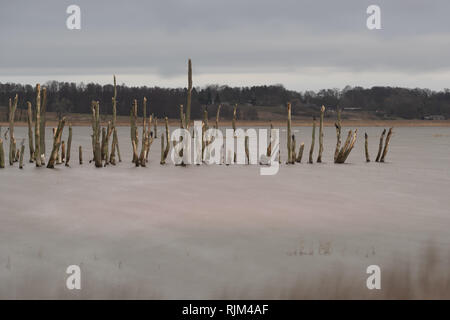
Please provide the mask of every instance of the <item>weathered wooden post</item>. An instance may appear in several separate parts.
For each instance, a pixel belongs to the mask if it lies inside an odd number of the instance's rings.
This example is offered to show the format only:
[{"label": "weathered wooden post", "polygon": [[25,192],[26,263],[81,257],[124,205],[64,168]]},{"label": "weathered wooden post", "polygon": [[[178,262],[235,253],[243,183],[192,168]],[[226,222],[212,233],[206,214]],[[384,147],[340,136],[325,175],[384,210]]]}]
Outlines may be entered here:
[{"label": "weathered wooden post", "polygon": [[340,151],[341,139],[341,111],[338,107],[337,110],[337,122],[335,123],[337,140],[336,145],[334,157],[334,162],[336,162],[338,155]]},{"label": "weathered wooden post", "polygon": [[65,162],[65,166],[69,166],[71,151],[72,133],[72,127],[70,122],[69,125],[69,131],[68,138],[67,149]]},{"label": "weathered wooden post", "polygon": [[63,117],[59,122],[57,129],[54,136],[53,142],[53,146],[52,150],[47,166],[47,168],[53,168],[58,156],[58,151],[60,148],[61,142],[61,138],[66,119]]},{"label": "weathered wooden post", "polygon": [[115,165],[116,161],[115,160],[115,153],[117,149],[117,154],[120,162],[122,161],[121,158],[119,146],[118,142],[118,138],[116,125],[117,117],[117,95],[116,78],[114,74],[113,78],[114,82],[114,94],[112,98],[113,112],[112,129],[113,127],[113,135],[111,151],[112,151],[111,155],[110,160],[109,162]]},{"label": "weathered wooden post", "polygon": [[380,162],[385,162],[385,158],[387,154],[390,140],[392,135],[393,129],[394,128],[390,128],[388,132],[388,134],[386,138],[385,144],[382,156],[380,160]]},{"label": "weathered wooden post", "polygon": [[319,163],[323,162],[322,161],[323,145],[324,132],[323,134],[323,125],[325,108],[326,107],[322,106],[320,112],[320,117],[319,136],[319,152],[318,157],[316,162]]},{"label": "weathered wooden post", "polygon": [[33,121],[32,108],[31,102],[27,101],[27,115],[28,129],[28,133],[29,147],[30,157],[29,161],[31,164],[34,160],[34,143],[33,139],[32,122]]},{"label": "weathered wooden post", "polygon": [[134,99],[133,104],[130,111],[130,134],[133,150],[132,148],[133,152],[132,163],[136,163],[138,161],[137,146],[138,145],[137,128],[136,124],[137,118],[137,101],[138,100]]},{"label": "weathered wooden post", "polygon": [[[237,113],[237,109],[238,105],[236,103],[233,110],[233,117],[232,124],[233,132],[234,142],[233,142],[235,145],[237,137],[236,136],[236,129]],[[235,164],[237,160],[237,156],[235,151],[234,153],[234,162]]]},{"label": "weathered wooden post", "polygon": [[9,164],[12,165],[15,161],[15,148],[14,138],[15,140],[14,133],[14,127],[15,113],[17,106],[18,100],[18,96],[17,93],[14,99],[14,103],[13,104],[11,99],[9,99],[9,124],[10,138],[10,142],[9,151],[10,149],[9,156]]},{"label": "weathered wooden post", "polygon": [[41,103],[41,99],[40,92],[41,94],[40,84],[36,84],[36,108],[35,113],[36,111],[35,128],[35,159],[36,167],[40,167],[42,165],[46,165],[42,161],[41,155],[42,153],[40,149],[41,144],[40,141],[40,122],[41,124],[40,116],[41,112],[40,109]]},{"label": "weathered wooden post", "polygon": [[24,140],[22,140],[21,145],[20,153],[19,158],[19,169],[23,169],[23,163],[24,153],[25,149]]},{"label": "weathered wooden post", "polygon": [[291,148],[292,148],[291,157],[291,164],[295,164],[296,158],[296,153],[295,148],[296,150],[296,144],[295,135],[292,135]]},{"label": "weathered wooden post", "polygon": [[288,158],[286,163],[289,164],[293,163],[292,162],[292,143],[291,124],[291,103],[287,103],[287,116],[288,114],[287,123],[287,144]]},{"label": "weathered wooden post", "polygon": [[296,162],[301,163],[304,150],[304,143],[302,142],[300,146],[300,147],[296,160]]},{"label": "weathered wooden post", "polygon": [[165,164],[165,161],[170,150],[170,140],[169,142],[170,136],[168,123],[168,119],[169,118],[165,117],[165,133],[166,143],[164,146],[164,133],[161,137],[161,159],[160,164]]},{"label": "weathered wooden post", "polygon": [[249,153],[249,138],[246,134],[244,141],[245,148],[245,152],[247,164],[250,164]]},{"label": "weathered wooden post", "polygon": [[386,133],[386,129],[384,129],[380,137],[379,147],[376,159],[376,160],[374,161],[379,162],[382,154],[383,145],[384,137]]},{"label": "weathered wooden post", "polygon": [[39,129],[40,135],[40,151],[41,163],[45,163],[46,146],[45,141],[46,116],[47,95],[47,91],[46,87],[42,87],[42,100],[40,106],[40,131]]},{"label": "weathered wooden post", "polygon": [[370,162],[369,152],[368,147],[368,136],[366,132],[365,134],[365,152],[366,162]]},{"label": "weathered wooden post", "polygon": [[158,121],[157,117],[155,117],[154,122],[154,138],[157,139],[157,125]]},{"label": "weathered wooden post", "polygon": [[313,154],[315,142],[315,137],[316,123],[315,116],[313,119],[312,137],[312,141],[309,154],[309,161],[308,161],[311,165],[313,162]]},{"label": "weathered wooden post", "polygon": [[61,155],[59,161],[58,159],[58,164],[61,164],[65,162],[65,158],[66,156],[65,151],[66,153],[65,145],[65,141],[63,140],[61,144]]},{"label": "weathered wooden post", "polygon": [[99,102],[97,101],[92,101],[92,123],[93,133],[92,137],[93,153],[95,165],[98,168],[103,166],[102,163],[101,155],[100,134],[100,123]]}]

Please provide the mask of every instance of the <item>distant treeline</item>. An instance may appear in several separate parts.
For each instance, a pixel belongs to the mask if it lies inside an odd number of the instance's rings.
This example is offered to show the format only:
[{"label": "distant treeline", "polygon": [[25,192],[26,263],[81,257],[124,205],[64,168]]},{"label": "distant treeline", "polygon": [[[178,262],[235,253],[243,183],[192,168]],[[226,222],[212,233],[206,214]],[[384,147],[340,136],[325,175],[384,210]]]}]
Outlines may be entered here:
[{"label": "distant treeline", "polygon": [[[294,115],[314,116],[318,114],[321,105],[325,105],[328,110],[338,107],[370,112],[382,118],[399,117],[408,119],[421,118],[431,115],[440,115],[450,119],[450,90],[436,92],[426,89],[412,89],[388,87],[373,87],[369,89],[358,87],[346,87],[342,90],[334,89],[324,89],[316,92],[312,91],[299,92],[288,90],[281,85],[244,87],[234,87],[212,85],[202,88],[194,88],[192,94],[192,119],[201,119],[205,106],[210,111],[209,116],[214,118],[216,106],[222,103],[221,118],[226,119],[232,119],[232,108],[235,103],[241,105],[239,117],[244,120],[251,120],[258,119],[258,108],[270,111],[271,107],[280,107],[291,101]],[[112,107],[113,85],[81,84],[51,81],[43,85],[47,88],[48,103],[47,111],[56,113],[60,116],[70,113],[91,113],[91,101],[96,100],[100,101],[101,114],[112,114]],[[173,118],[179,118],[179,104],[186,104],[187,88],[131,87],[123,85],[117,85],[117,92],[118,99],[117,110],[118,115],[129,115],[133,99],[137,99],[140,105],[144,96],[149,100],[149,111],[159,118],[166,116]],[[9,83],[0,83],[0,106],[7,106],[9,98],[13,98],[15,94],[19,94],[19,109],[25,110],[27,101],[35,102],[35,90],[34,86]]]}]

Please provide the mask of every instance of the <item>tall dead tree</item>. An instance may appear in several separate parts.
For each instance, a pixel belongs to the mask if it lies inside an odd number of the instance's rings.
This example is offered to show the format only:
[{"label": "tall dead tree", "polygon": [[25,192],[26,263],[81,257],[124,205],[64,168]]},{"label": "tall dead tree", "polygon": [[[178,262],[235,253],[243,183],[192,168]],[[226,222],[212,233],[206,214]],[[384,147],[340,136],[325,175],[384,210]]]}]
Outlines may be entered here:
[{"label": "tall dead tree", "polygon": [[45,163],[46,146],[45,141],[46,116],[47,96],[47,90],[44,86],[42,89],[42,97],[40,109],[40,140],[40,151],[41,163]]},{"label": "tall dead tree", "polygon": [[31,102],[27,101],[27,113],[28,133],[29,149],[30,157],[29,161],[31,164],[34,160],[34,143],[33,138],[32,121],[33,123],[32,107]]},{"label": "tall dead tree", "polygon": [[323,127],[324,117],[325,107],[322,105],[320,112],[320,116],[319,135],[319,152],[318,157],[316,162],[319,163],[323,162],[322,161],[323,145],[323,137],[324,139]]},{"label": "tall dead tree", "polygon": [[35,161],[36,167],[40,167],[42,163],[41,152],[40,148],[41,144],[40,132],[41,122],[40,118],[41,110],[40,112],[41,101],[41,97],[40,92],[41,94],[40,84],[36,84],[36,97],[35,124]]},{"label": "tall dead tree", "polygon": [[292,160],[292,141],[291,122],[291,103],[287,103],[287,147],[288,155],[287,164],[289,164],[293,163]]},{"label": "tall dead tree", "polygon": [[18,101],[18,96],[17,93],[14,99],[14,103],[10,98],[9,101],[9,126],[10,136],[9,157],[9,164],[12,166],[15,161],[15,145],[14,128],[15,112],[17,107]]},{"label": "tall dead tree", "polygon": [[386,129],[384,129],[380,137],[379,147],[376,159],[376,160],[374,161],[379,162],[382,154],[383,145],[384,137],[386,133]]},{"label": "tall dead tree", "polygon": [[93,151],[95,166],[98,168],[102,167],[101,151],[100,138],[100,132],[101,130],[100,125],[100,121],[99,102],[97,101],[92,101],[92,124],[93,132],[92,139]]},{"label": "tall dead tree", "polygon": [[117,129],[116,127],[117,123],[117,95],[116,78],[114,74],[113,78],[114,82],[114,94],[112,98],[113,114],[112,124],[113,134],[112,145],[111,150],[111,154],[109,162],[115,165],[116,161],[115,160],[115,156],[116,150],[120,162],[122,161],[119,147]]}]

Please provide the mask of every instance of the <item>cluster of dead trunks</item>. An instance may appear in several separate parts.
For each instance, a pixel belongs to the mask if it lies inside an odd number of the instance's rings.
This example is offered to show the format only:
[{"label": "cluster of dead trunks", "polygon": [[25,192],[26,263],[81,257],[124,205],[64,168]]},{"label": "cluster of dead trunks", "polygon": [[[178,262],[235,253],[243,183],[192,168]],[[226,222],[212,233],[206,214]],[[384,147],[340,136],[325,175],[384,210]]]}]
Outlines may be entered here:
[{"label": "cluster of dead trunks", "polygon": [[[113,111],[112,120],[108,122],[106,127],[101,128],[100,119],[100,105],[98,101],[92,101],[92,159],[88,162],[94,162],[96,167],[102,167],[116,164],[116,154],[120,163],[121,159],[116,126],[117,96],[116,79],[114,75],[114,94],[112,98],[112,107]],[[28,134],[30,162],[35,162],[37,167],[45,166],[46,89],[37,84],[36,89],[36,99],[34,111],[31,102],[27,101],[28,111]],[[134,99],[130,112],[130,133],[133,153],[132,162],[137,166],[145,167],[149,157],[150,147],[157,136],[157,118],[152,115],[147,118],[147,100],[144,96],[143,103],[142,132],[141,150],[139,153],[139,137],[137,124],[138,118],[138,102]],[[61,139],[67,118],[63,117],[59,122],[58,127],[53,129],[53,144],[51,153],[47,163],[47,168],[54,168],[55,165],[64,163],[69,167],[72,137],[72,128],[70,122],[67,146]],[[14,119],[18,101],[17,94],[14,99],[9,101],[9,127],[5,135],[5,140],[9,130],[9,164],[19,161],[19,168],[23,168],[23,159],[25,147],[23,138],[19,149],[17,149],[14,133]],[[349,131],[344,143],[341,147],[341,114],[339,109],[337,113],[336,132],[337,140],[334,155],[334,163],[345,163],[355,145],[357,137],[357,129]],[[296,153],[296,138],[292,132],[291,117],[291,104],[287,103],[287,164],[301,163],[305,145],[302,141],[301,145]],[[180,128],[189,130],[190,122],[192,83],[192,66],[190,58],[188,64],[188,84],[186,112],[182,104],[180,108]],[[170,150],[170,144],[174,147],[183,142],[183,136],[179,140],[170,141],[168,118],[165,117],[165,131],[161,136],[161,157],[160,164],[165,164]],[[387,154],[390,140],[393,132],[391,127],[385,139],[386,130],[381,134],[376,162],[384,162]],[[207,109],[205,109],[202,124],[202,158],[203,162],[206,148],[214,141],[215,137],[208,137],[206,133],[209,127]],[[322,163],[324,133],[323,129],[325,108],[323,105],[320,111],[319,134],[319,150],[316,162]],[[314,117],[312,129],[312,141],[310,146],[308,163],[314,163],[313,155],[315,144],[316,121]],[[0,168],[5,168],[5,156],[0,127]],[[237,104],[233,111],[232,129],[236,140]],[[249,137],[245,135],[245,151],[247,163],[250,163],[249,154]],[[266,155],[268,159],[272,157],[273,142],[271,135]],[[368,147],[368,136],[365,132],[365,151],[366,161],[370,162]],[[219,129],[220,104],[217,110],[214,129]],[[79,145],[79,163],[83,164],[82,149]],[[179,148],[178,155],[183,158],[183,148]],[[278,160],[281,164],[280,152],[278,147]],[[34,121],[34,140],[33,144],[33,119]],[[236,162],[236,153],[234,153],[234,162]],[[150,131],[153,124],[154,130]],[[182,161],[180,165],[185,165]]]},{"label": "cluster of dead trunks", "polygon": [[[334,163],[341,164],[345,162],[355,145],[357,138],[357,129],[353,130],[349,130],[347,137],[343,146],[341,146],[341,133],[342,129],[341,122],[341,110],[337,109],[337,122],[335,123],[337,140],[334,155]],[[287,143],[288,157],[287,164],[301,163],[304,149],[304,144],[303,141],[300,145],[298,153],[296,155],[296,142],[295,135],[292,134],[291,123],[291,105],[289,102],[287,108],[288,117],[287,124]],[[376,162],[384,162],[387,154],[390,141],[393,132],[393,128],[390,128],[385,141],[384,140],[386,129],[384,129],[381,135]],[[323,140],[324,136],[323,129],[324,116],[326,107],[322,106],[320,111],[319,138],[319,151],[316,163],[322,163],[323,147]],[[314,162],[313,157],[315,144],[316,118],[313,119],[312,134],[312,140],[309,155],[308,163],[312,164]],[[368,134],[365,132],[365,152],[366,162],[370,162],[370,159],[368,147]]]},{"label": "cluster of dead trunks", "polygon": [[[34,111],[30,101],[27,101],[28,143],[29,141],[29,160],[32,164],[34,161],[37,167],[45,166],[46,161],[45,154],[46,154],[45,147],[46,109],[46,88],[41,89],[38,83],[36,86],[36,99]],[[61,140],[63,129],[67,120],[63,117],[59,122],[58,127],[53,129],[53,146],[47,164],[47,168],[54,168],[55,165],[65,163],[68,167],[70,159],[70,150],[72,138],[72,129],[69,123],[69,131],[67,147]],[[16,95],[13,101],[9,99],[9,127],[4,136],[6,141],[9,132],[9,164],[12,165],[16,162],[19,162],[19,168],[22,169],[25,150],[25,139],[22,139],[20,149],[17,148],[17,144],[14,132],[14,122],[15,114],[18,102],[18,95]],[[4,168],[5,164],[5,156],[3,145],[3,141],[1,137],[1,127],[0,130],[0,168]],[[33,119],[34,121],[34,136],[33,133]]]}]

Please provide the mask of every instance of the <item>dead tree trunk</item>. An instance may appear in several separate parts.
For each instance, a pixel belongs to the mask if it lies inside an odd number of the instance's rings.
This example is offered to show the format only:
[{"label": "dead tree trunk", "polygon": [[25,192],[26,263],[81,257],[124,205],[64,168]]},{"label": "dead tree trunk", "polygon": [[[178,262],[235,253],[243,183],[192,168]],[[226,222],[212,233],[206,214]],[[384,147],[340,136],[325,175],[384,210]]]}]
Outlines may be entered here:
[{"label": "dead tree trunk", "polygon": [[319,152],[317,160],[317,163],[321,163],[322,162],[323,144],[323,139],[324,135],[323,130],[323,125],[325,108],[326,107],[322,106],[320,112],[320,117],[319,136]]},{"label": "dead tree trunk", "polygon": [[374,161],[379,162],[382,154],[383,145],[384,137],[386,133],[386,129],[384,129],[380,137],[379,147],[376,159],[376,160]]},{"label": "dead tree trunk", "polygon": [[72,135],[72,127],[70,123],[69,126],[69,131],[67,147],[65,163],[66,164],[64,165],[68,167],[69,165],[71,153],[71,149]]},{"label": "dead tree trunk", "polygon": [[336,129],[337,141],[334,156],[334,162],[336,163],[337,158],[340,150],[341,142],[341,111],[338,107],[337,110],[337,121],[335,124]]},{"label": "dead tree trunk", "polygon": [[357,129],[354,130],[356,131],[349,130],[349,132],[346,141],[344,145],[340,150],[336,159],[335,163],[345,163],[345,162],[353,148],[356,141],[357,135]]},{"label": "dead tree trunk", "polygon": [[170,150],[170,143],[169,138],[170,140],[169,128],[168,123],[168,119],[169,118],[165,117],[165,132],[166,132],[165,136],[166,140],[166,144],[164,146],[164,135],[161,136],[161,159],[160,164],[165,164],[166,159]]},{"label": "dead tree trunk", "polygon": [[100,140],[100,121],[99,106],[99,102],[97,101],[92,101],[92,116],[93,114],[92,121],[93,133],[92,137],[93,141],[92,141],[94,152],[93,150],[95,166],[99,168],[102,167],[101,151]]},{"label": "dead tree trunk", "polygon": [[45,163],[46,146],[45,141],[46,116],[47,94],[46,87],[42,88],[42,98],[40,110],[40,120],[39,124],[40,128],[40,147],[40,151],[41,163]]},{"label": "dead tree trunk", "polygon": [[61,154],[60,161],[58,161],[60,164],[65,162],[66,154],[65,155],[66,150],[65,141],[62,141],[61,148]]},{"label": "dead tree trunk", "polygon": [[304,150],[304,143],[301,143],[300,147],[296,160],[296,162],[301,163]]},{"label": "dead tree trunk", "polygon": [[25,149],[24,141],[22,141],[21,146],[19,158],[19,168],[22,169],[23,169],[23,161]]},{"label": "dead tree trunk", "polygon": [[30,157],[29,161],[31,164],[34,160],[34,143],[33,138],[32,123],[33,119],[32,112],[32,107],[31,102],[27,101],[27,106],[28,110],[27,111],[28,131],[28,135],[29,147]]},{"label": "dead tree trunk", "polygon": [[59,122],[57,129],[54,136],[53,142],[53,146],[49,161],[48,160],[47,168],[53,168],[58,156],[58,151],[60,148],[61,142],[61,138],[65,123],[65,117],[63,117]]},{"label": "dead tree trunk", "polygon": [[136,124],[137,118],[137,101],[138,100],[134,99],[132,107],[130,111],[130,136],[132,144],[133,150],[132,163],[136,163],[138,161],[137,146],[138,145],[137,128]]},{"label": "dead tree trunk", "polygon": [[368,136],[366,132],[365,134],[365,152],[366,162],[370,162],[369,152],[368,147]]},{"label": "dead tree trunk", "polygon": [[286,163],[289,164],[293,163],[292,158],[292,145],[291,147],[292,142],[291,123],[291,105],[289,102],[287,105],[287,144],[288,158]]},{"label": "dead tree trunk", "polygon": [[36,167],[40,167],[43,164],[42,161],[41,155],[42,153],[40,149],[41,144],[40,131],[41,124],[40,115],[41,113],[40,108],[41,104],[40,89],[40,84],[36,84],[36,105],[35,134],[35,159]]},{"label": "dead tree trunk", "polygon": [[312,140],[309,155],[309,159],[308,163],[313,164],[313,155],[315,142],[315,138],[316,122],[315,118],[313,118],[312,138]]},{"label": "dead tree trunk", "polygon": [[14,138],[15,140],[14,131],[14,119],[18,101],[18,96],[16,93],[13,104],[11,99],[9,99],[9,124],[10,138],[10,142],[9,151],[10,149],[9,156],[9,164],[12,165],[15,161]]},{"label": "dead tree trunk", "polygon": [[387,154],[390,140],[392,135],[393,129],[394,128],[390,128],[388,132],[388,134],[386,138],[385,144],[382,156],[380,160],[380,162],[385,162],[385,158]]}]

